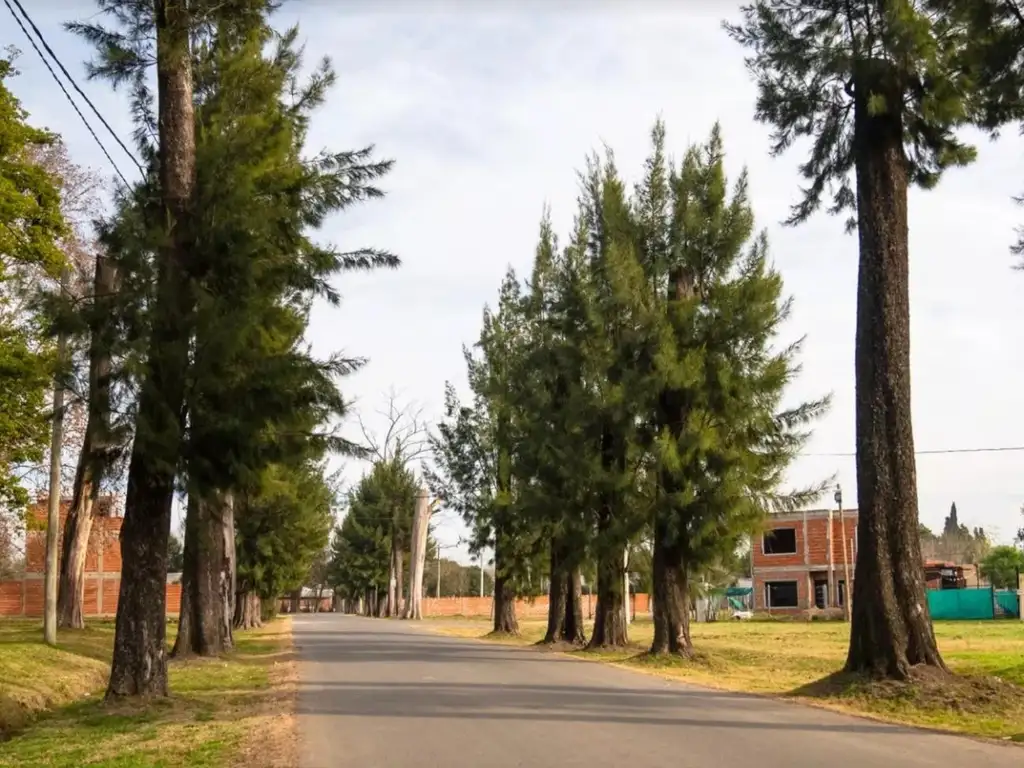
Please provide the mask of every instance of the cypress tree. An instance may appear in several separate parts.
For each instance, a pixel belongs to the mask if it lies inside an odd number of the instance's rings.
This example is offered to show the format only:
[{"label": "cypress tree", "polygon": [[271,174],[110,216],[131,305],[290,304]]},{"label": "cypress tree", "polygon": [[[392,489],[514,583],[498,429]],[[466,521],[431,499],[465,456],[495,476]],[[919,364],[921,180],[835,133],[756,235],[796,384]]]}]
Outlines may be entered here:
[{"label": "cypress tree", "polygon": [[905,680],[916,663],[946,669],[937,647],[929,615],[921,563],[909,369],[909,317],[907,192],[911,184],[933,188],[946,168],[971,162],[975,152],[956,138],[955,129],[967,119],[971,86],[969,69],[959,65],[959,52],[970,43],[965,26],[906,0],[829,0],[813,4],[761,0],[743,7],[743,22],[726,28],[750,52],[747,63],[758,85],[757,118],[774,126],[773,154],[780,154],[799,137],[810,136],[813,148],[800,169],[808,183],[788,222],[794,224],[807,220],[831,193],[830,213],[854,212],[847,225],[858,232],[860,255],[855,363],[857,476],[859,511],[858,546],[847,671]]},{"label": "cypress tree", "polygon": [[[746,174],[740,176],[730,196],[725,175],[723,145],[717,125],[706,144],[689,150],[680,171],[669,176],[672,204],[667,261],[661,262],[667,276],[663,302],[664,316],[653,373],[660,383],[654,420],[658,434],[653,446],[657,467],[658,489],[654,519],[653,581],[655,630],[651,653],[693,654],[689,629],[690,599],[695,592],[691,577],[733,557],[741,541],[769,510],[794,510],[814,499],[824,486],[786,493],[780,489],[784,473],[808,437],[800,428],[825,411],[827,398],[781,410],[785,386],[794,378],[799,342],[774,351],[772,345],[789,313],[790,302],[782,297],[782,278],[769,265],[766,236],[753,236],[754,218],[747,195]],[[652,166],[659,162],[664,129],[655,128]],[[647,185],[646,206],[649,210],[655,185]]]},{"label": "cypress tree", "polygon": [[585,178],[582,217],[588,234],[587,251],[590,289],[587,312],[589,332],[582,342],[585,358],[584,380],[594,388],[594,430],[599,458],[595,487],[597,491],[593,547],[596,562],[598,602],[590,648],[628,645],[625,585],[625,549],[647,522],[635,480],[644,456],[640,443],[642,422],[648,411],[650,375],[653,349],[651,331],[657,315],[637,246],[637,227],[610,151],[604,163],[592,160]]},{"label": "cypress tree", "polygon": [[[582,645],[585,640],[581,596],[581,567],[586,551],[591,495],[589,481],[594,474],[588,465],[594,455],[583,428],[586,396],[581,387],[582,368],[578,314],[574,314],[573,283],[581,278],[569,266],[569,253],[559,254],[548,211],[544,213],[525,308],[524,379],[518,404],[523,429],[518,467],[522,478],[522,509],[540,535],[537,551],[547,550],[549,585],[548,625],[543,642]],[[574,253],[582,252],[577,242],[573,244]]]}]

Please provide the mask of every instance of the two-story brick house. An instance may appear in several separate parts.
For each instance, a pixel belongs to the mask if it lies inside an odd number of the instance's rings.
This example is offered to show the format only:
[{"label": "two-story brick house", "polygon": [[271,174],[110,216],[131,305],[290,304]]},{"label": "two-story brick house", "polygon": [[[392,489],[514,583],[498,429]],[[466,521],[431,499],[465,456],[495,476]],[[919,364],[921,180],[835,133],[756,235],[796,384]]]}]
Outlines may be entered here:
[{"label": "two-story brick house", "polygon": [[857,510],[822,509],[772,515],[760,536],[755,536],[752,545],[752,570],[754,610],[775,613],[794,613],[814,608],[823,609],[843,607],[849,590],[846,577],[847,569],[852,582],[857,548]]}]

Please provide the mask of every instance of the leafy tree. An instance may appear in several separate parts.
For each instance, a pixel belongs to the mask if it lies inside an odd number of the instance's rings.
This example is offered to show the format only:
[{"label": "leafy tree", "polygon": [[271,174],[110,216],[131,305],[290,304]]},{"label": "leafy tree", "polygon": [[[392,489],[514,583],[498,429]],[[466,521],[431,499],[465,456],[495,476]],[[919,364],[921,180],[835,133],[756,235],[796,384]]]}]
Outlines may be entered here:
[{"label": "leafy tree", "polygon": [[274,601],[286,592],[301,587],[316,556],[328,546],[331,527],[334,492],[326,476],[324,463],[312,456],[301,461],[269,465],[239,494],[236,506],[238,596],[235,609],[235,626],[245,629],[260,625],[264,602]]},{"label": "leafy tree", "polygon": [[1024,570],[1024,553],[1012,546],[997,546],[992,548],[980,563],[980,569],[981,575],[989,580],[993,587],[1000,589],[1018,589],[1018,574]]},{"label": "leafy tree", "polygon": [[774,126],[773,154],[782,154],[798,137],[811,137],[812,149],[800,169],[808,184],[787,223],[802,223],[817,210],[828,192],[830,213],[853,212],[847,227],[858,231],[860,256],[855,364],[859,547],[847,670],[905,680],[916,663],[945,669],[932,629],[920,573],[920,550],[909,372],[909,318],[907,193],[910,185],[933,188],[947,168],[971,162],[975,152],[953,133],[968,118],[972,84],[969,70],[959,64],[959,52],[969,43],[967,26],[909,0],[879,3],[872,0],[828,0],[810,5],[783,0],[758,0],[743,7],[743,22],[726,28],[749,52],[747,63],[758,85],[757,118]]},{"label": "leafy tree", "polygon": [[[387,461],[376,461],[348,496],[348,512],[336,528],[331,547],[330,570],[331,584],[349,601],[361,601],[368,615],[379,615],[388,609],[386,597],[391,589],[390,578],[395,546],[401,552],[410,552],[413,516],[416,498],[419,490],[417,478],[398,454]],[[428,553],[436,545],[428,539]],[[408,579],[400,579],[405,584],[412,584]]]},{"label": "leafy tree", "polygon": [[503,280],[496,312],[484,311],[483,327],[476,347],[478,354],[465,350],[470,388],[473,393],[472,405],[462,405],[450,383],[446,388],[444,418],[433,441],[436,469],[427,475],[432,492],[443,500],[446,506],[460,513],[474,533],[470,549],[481,555],[485,547],[495,548],[494,632],[515,634],[519,632],[514,599],[527,588],[531,566],[535,561],[537,533],[528,516],[523,514],[523,476],[520,469],[523,424],[515,405],[522,388],[524,323],[522,289],[511,270]]},{"label": "leafy tree", "polygon": [[181,573],[183,566],[183,544],[182,540],[172,533],[168,539],[168,572]]},{"label": "leafy tree", "polygon": [[[657,282],[665,285],[665,324],[653,369],[660,386],[656,420],[658,435],[653,447],[659,474],[653,561],[655,635],[651,653],[692,654],[689,624],[692,579],[706,580],[708,573],[731,574],[738,547],[769,511],[798,509],[821,494],[824,484],[787,493],[781,489],[785,472],[809,437],[806,426],[828,409],[828,397],[783,408],[785,389],[798,372],[799,342],[777,349],[772,346],[790,312],[791,302],[784,297],[781,276],[770,266],[766,236],[754,234],[754,217],[747,194],[747,174],[740,175],[730,195],[725,174],[723,142],[717,125],[706,144],[689,149],[680,170],[669,175],[672,204],[668,239],[671,256]],[[657,155],[661,131],[654,133]]]},{"label": "leafy tree", "polygon": [[32,159],[32,152],[51,146],[57,137],[28,125],[28,115],[6,85],[15,72],[10,58],[0,58],[0,515],[22,513],[29,499],[20,481],[20,469],[42,459],[48,433],[47,400],[56,361],[44,315],[33,311],[21,311],[33,296],[33,287],[23,279],[27,274],[44,274],[56,280],[67,263],[58,245],[68,230],[60,205],[59,181]]}]

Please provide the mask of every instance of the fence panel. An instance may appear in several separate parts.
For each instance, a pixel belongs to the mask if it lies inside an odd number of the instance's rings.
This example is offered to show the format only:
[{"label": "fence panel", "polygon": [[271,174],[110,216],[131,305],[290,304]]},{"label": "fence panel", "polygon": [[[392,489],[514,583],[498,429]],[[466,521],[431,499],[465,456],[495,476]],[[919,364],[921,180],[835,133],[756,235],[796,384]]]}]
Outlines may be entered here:
[{"label": "fence panel", "polygon": [[993,619],[995,615],[995,603],[992,587],[973,588],[942,590],[928,590],[927,594],[930,612],[933,619],[945,619],[978,620]]},{"label": "fence panel", "polygon": [[1013,618],[1020,618],[1020,602],[1016,591],[1012,590],[1005,590],[995,592],[997,608],[1003,615]]}]

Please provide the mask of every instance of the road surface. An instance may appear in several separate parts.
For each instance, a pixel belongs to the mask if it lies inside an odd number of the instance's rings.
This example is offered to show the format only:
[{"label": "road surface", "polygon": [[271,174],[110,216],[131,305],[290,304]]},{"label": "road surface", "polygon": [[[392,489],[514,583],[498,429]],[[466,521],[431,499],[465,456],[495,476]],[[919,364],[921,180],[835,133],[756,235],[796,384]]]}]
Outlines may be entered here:
[{"label": "road surface", "polygon": [[921,768],[945,765],[1022,768],[1024,749],[895,727],[770,699],[702,689],[620,669],[526,649],[438,636],[409,623],[322,614],[295,616],[294,627],[300,662],[299,716],[301,768],[727,768]]}]

